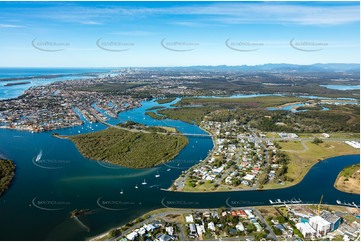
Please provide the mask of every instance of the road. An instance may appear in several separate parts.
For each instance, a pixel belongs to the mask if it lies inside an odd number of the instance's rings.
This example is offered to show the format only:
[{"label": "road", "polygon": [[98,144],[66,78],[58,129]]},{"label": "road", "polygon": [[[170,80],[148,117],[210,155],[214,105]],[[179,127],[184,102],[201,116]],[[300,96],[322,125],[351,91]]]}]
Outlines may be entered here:
[{"label": "road", "polygon": [[257,209],[253,209],[254,212],[257,216],[270,232],[269,231],[268,237],[270,237],[275,241],[279,240],[278,239],[274,233],[272,229],[264,219],[262,215],[261,215]]}]

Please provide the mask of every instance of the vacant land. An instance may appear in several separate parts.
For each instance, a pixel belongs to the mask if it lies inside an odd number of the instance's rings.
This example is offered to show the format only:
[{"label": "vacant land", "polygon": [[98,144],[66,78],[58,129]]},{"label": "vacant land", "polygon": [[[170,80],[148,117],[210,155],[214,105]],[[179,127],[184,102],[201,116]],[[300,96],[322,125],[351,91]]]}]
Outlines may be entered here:
[{"label": "vacant land", "polygon": [[334,185],[336,189],[340,190],[341,191],[349,193],[360,194],[360,164],[358,164],[347,167],[341,171],[336,180]]},{"label": "vacant land", "polygon": [[321,160],[332,157],[351,154],[359,154],[359,150],[352,147],[342,142],[326,141],[320,144],[313,144],[312,141],[303,141],[303,143],[290,141],[291,142],[279,142],[281,149],[287,153],[290,158],[287,171],[285,175],[288,179],[288,181],[285,181],[284,185],[274,183],[266,184],[263,189],[280,188],[294,185],[301,181],[314,164]]},{"label": "vacant land", "polygon": [[[188,144],[188,139],[182,135],[174,135],[166,134],[167,130],[165,130],[164,134],[158,133],[133,132],[122,129],[113,128],[109,128],[105,130],[92,133],[72,136],[68,138],[74,142],[76,146],[82,155],[89,159],[98,160],[132,168],[147,168],[155,166],[168,161],[178,155],[178,153]],[[148,132],[154,130],[146,130]]]},{"label": "vacant land", "polygon": [[175,98],[167,98],[163,99],[159,99],[155,101],[159,104],[162,104],[169,103],[177,99]]},{"label": "vacant land", "polygon": [[307,101],[308,99],[296,97],[269,96],[260,96],[262,97],[244,98],[184,98],[175,105],[177,106],[196,105],[211,106],[215,106],[227,108],[263,108],[282,105],[288,103],[300,102]]},{"label": "vacant land", "polygon": [[164,115],[170,119],[179,120],[192,124],[195,123],[199,126],[204,116],[215,110],[215,108],[209,107],[185,107],[183,108],[173,108],[169,109],[159,110],[158,113]]},{"label": "vacant land", "polygon": [[0,159],[0,196],[7,190],[15,174],[15,165],[12,161],[8,160],[4,160]]}]

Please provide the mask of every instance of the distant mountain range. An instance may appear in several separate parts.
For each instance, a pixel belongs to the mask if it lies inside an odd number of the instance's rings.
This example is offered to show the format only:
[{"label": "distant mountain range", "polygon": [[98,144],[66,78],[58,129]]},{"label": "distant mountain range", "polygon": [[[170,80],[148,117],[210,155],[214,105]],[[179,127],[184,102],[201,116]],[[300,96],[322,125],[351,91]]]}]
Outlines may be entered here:
[{"label": "distant mountain range", "polygon": [[347,71],[352,72],[360,72],[360,64],[352,63],[337,63],[321,64],[319,63],[310,65],[306,65],[286,64],[282,63],[280,64],[268,64],[249,66],[250,65],[230,66],[225,65],[213,66],[200,66],[178,67],[168,67],[150,68],[153,69],[180,70],[180,69],[187,70],[193,70],[216,71],[285,71],[290,72],[288,71],[307,72],[328,72],[332,71],[339,72]]}]

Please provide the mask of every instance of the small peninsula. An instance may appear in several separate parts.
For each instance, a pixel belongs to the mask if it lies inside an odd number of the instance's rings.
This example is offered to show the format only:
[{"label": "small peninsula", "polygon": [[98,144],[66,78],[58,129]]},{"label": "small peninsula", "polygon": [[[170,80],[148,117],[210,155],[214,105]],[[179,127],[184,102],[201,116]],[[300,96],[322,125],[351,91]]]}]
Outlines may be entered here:
[{"label": "small peninsula", "polygon": [[122,166],[132,168],[150,168],[170,160],[177,156],[180,151],[188,144],[188,139],[179,133],[174,129],[170,129],[166,127],[148,127],[144,125],[132,122],[110,127],[105,130],[92,133],[67,137],[74,142],[77,148],[82,155],[89,159],[103,161]]},{"label": "small peninsula", "polygon": [[356,194],[360,194],[360,164],[354,164],[356,165],[349,166],[343,169],[339,174],[336,180],[334,185],[336,189],[341,191],[344,192]]}]

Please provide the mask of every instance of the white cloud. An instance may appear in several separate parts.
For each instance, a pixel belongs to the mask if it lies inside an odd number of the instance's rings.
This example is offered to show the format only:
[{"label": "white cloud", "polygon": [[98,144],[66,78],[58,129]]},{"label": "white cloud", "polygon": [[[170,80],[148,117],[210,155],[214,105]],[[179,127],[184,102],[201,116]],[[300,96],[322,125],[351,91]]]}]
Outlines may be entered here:
[{"label": "white cloud", "polygon": [[68,3],[64,6],[54,2],[52,6],[40,8],[32,8],[29,11],[18,13],[20,18],[24,15],[30,18],[52,19],[61,22],[69,22],[85,24],[100,24],[99,21],[104,24],[116,21],[141,20],[145,22],[147,19],[167,17],[165,15],[172,15],[172,20],[174,24],[179,25],[196,27],[200,25],[223,24],[264,23],[311,25],[332,25],[352,23],[356,23],[360,21],[359,12],[359,6],[356,2],[352,3],[344,3],[334,4],[314,2],[305,3],[281,2],[231,2],[193,3],[187,2],[172,6],[166,7],[145,7],[138,3],[129,3],[128,5],[122,6],[110,2],[106,3],[102,3],[92,6],[82,6],[81,3]]},{"label": "white cloud", "polygon": [[140,31],[134,30],[136,31],[127,31],[115,32],[111,33],[115,35],[128,36],[148,36],[155,35],[155,33],[146,31]]},{"label": "white cloud", "polygon": [[102,25],[102,23],[94,21],[82,21],[79,23],[86,25]]},{"label": "white cloud", "polygon": [[0,24],[0,28],[20,28],[25,27],[20,25],[7,24]]}]

